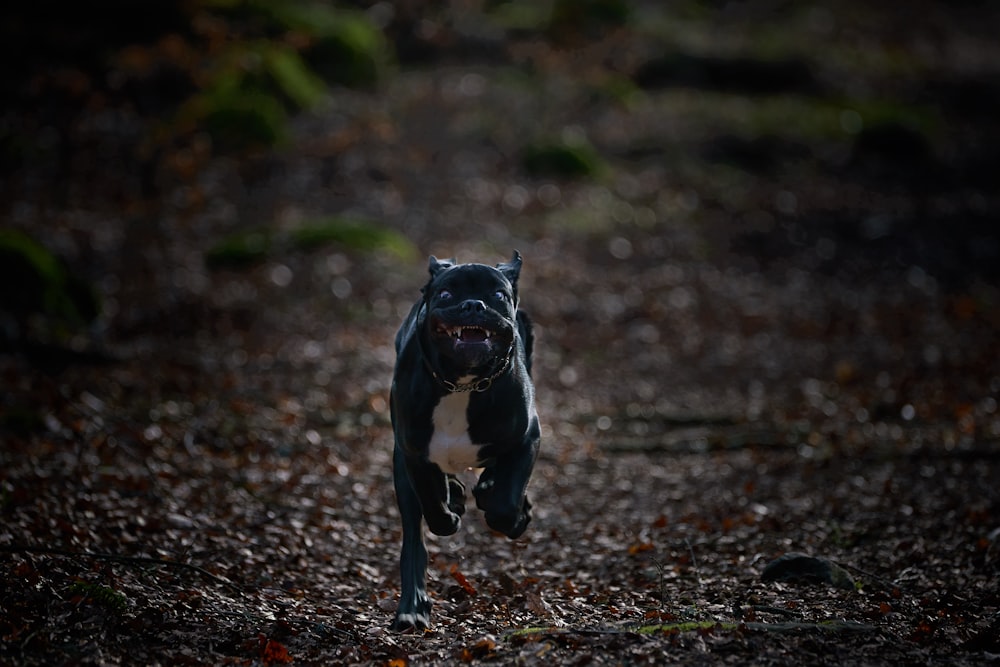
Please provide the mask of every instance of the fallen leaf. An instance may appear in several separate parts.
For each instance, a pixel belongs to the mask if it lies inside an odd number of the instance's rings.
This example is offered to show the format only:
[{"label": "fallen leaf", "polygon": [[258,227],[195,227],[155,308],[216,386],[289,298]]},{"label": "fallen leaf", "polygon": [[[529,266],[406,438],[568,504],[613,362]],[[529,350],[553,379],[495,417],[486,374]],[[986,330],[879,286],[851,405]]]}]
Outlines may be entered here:
[{"label": "fallen leaf", "polygon": [[462,573],[458,569],[457,565],[453,564],[450,568],[450,574],[466,593],[471,596],[475,596],[478,592],[476,590]]},{"label": "fallen leaf", "polygon": [[654,544],[647,542],[641,542],[629,546],[628,551],[630,555],[637,555],[637,554],[650,551],[654,549]]},{"label": "fallen leaf", "polygon": [[497,646],[495,639],[488,635],[478,640],[472,647],[464,647],[459,654],[459,659],[463,662],[469,663],[476,659],[481,659],[490,657],[495,651]]},{"label": "fallen leaf", "polygon": [[273,640],[265,640],[261,652],[262,658],[266,664],[281,663],[290,663],[294,660],[283,644]]}]

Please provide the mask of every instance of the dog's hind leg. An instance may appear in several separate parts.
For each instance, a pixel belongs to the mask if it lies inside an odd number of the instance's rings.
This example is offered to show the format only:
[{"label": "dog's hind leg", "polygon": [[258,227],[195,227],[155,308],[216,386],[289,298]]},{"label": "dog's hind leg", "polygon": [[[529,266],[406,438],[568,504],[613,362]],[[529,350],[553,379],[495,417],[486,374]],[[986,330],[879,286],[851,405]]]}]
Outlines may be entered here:
[{"label": "dog's hind leg", "polygon": [[419,500],[412,486],[406,468],[404,456],[398,446],[394,450],[394,486],[402,524],[402,545],[400,557],[401,591],[400,601],[391,629],[397,632],[420,631],[429,627],[431,604],[426,592],[426,582],[427,555],[422,532],[422,514]]}]

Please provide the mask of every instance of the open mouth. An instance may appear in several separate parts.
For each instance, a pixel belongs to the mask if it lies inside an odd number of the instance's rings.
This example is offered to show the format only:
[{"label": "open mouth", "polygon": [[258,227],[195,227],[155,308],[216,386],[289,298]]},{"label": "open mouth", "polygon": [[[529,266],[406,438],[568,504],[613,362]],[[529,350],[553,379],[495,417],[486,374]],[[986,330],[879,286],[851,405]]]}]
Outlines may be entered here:
[{"label": "open mouth", "polygon": [[484,343],[489,342],[490,338],[494,335],[494,332],[479,326],[466,325],[452,326],[440,325],[437,329],[438,334],[447,335],[457,341],[465,343]]}]

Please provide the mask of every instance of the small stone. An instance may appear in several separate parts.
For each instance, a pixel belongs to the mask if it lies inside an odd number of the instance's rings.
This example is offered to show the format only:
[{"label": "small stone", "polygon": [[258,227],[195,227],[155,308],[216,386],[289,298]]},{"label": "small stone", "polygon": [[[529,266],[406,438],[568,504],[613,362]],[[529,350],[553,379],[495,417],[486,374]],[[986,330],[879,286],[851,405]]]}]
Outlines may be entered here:
[{"label": "small stone", "polygon": [[854,580],[846,570],[828,559],[808,556],[804,554],[792,552],[783,555],[774,560],[767,565],[761,575],[762,581],[811,582],[828,584],[834,587],[849,590],[855,590]]}]

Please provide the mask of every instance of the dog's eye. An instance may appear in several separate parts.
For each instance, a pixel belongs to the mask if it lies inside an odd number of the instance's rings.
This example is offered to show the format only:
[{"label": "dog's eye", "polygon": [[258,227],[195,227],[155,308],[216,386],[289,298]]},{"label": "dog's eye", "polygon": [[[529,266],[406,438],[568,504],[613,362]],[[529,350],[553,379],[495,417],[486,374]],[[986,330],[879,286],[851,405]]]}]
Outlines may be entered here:
[{"label": "dog's eye", "polygon": [[447,300],[452,297],[452,293],[447,289],[443,289],[438,292],[438,298],[443,300]]},{"label": "dog's eye", "polygon": [[498,300],[502,301],[506,301],[507,299],[507,294],[502,291],[499,290],[495,292],[495,296]]}]

